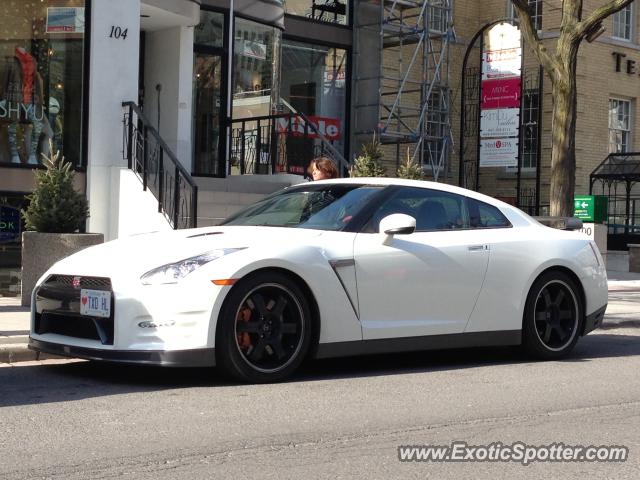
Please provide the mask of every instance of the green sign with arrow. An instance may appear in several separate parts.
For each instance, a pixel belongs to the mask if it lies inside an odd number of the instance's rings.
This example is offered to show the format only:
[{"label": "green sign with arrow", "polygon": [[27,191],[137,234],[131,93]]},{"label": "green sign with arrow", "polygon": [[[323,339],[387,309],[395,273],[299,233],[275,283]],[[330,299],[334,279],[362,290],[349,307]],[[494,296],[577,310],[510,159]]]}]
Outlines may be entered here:
[{"label": "green sign with arrow", "polygon": [[574,216],[586,222],[603,223],[608,220],[608,197],[603,196],[583,195],[583,196],[574,196]]}]

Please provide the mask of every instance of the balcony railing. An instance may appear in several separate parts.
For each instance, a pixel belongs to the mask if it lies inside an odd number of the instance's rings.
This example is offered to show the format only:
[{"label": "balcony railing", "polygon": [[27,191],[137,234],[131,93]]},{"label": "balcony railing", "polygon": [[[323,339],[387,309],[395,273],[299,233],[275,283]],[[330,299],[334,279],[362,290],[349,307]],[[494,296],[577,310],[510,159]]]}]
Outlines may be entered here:
[{"label": "balcony railing", "polygon": [[123,154],[128,163],[128,167],[136,173],[142,182],[143,190],[149,189],[158,201],[158,212],[164,214],[173,229],[197,227],[197,199],[198,189],[193,179],[145,116],[138,106],[132,102],[123,102],[125,110],[123,118]]},{"label": "balcony railing", "polygon": [[236,119],[231,121],[231,153],[230,162],[231,174],[261,174],[288,173],[304,175],[307,167],[312,159],[321,156],[330,157],[336,164],[341,175],[348,171],[349,165],[334,144],[340,135],[340,127],[333,119],[318,117],[308,117],[301,113],[292,113]]}]

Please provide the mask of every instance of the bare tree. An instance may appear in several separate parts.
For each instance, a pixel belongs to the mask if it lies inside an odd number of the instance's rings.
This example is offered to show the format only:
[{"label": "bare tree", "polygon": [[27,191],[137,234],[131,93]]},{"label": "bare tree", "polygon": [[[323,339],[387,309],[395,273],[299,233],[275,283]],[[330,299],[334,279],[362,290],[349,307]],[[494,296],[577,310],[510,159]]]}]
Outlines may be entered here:
[{"label": "bare tree", "polygon": [[576,76],[577,52],[583,39],[592,40],[603,30],[602,21],[606,18],[630,4],[634,0],[610,0],[582,20],[583,0],[562,0],[560,33],[556,45],[555,52],[549,52],[539,37],[535,27],[527,0],[511,0],[518,15],[523,36],[525,41],[551,80],[553,101],[552,124],[552,149],[551,172],[550,211],[551,216],[568,216],[573,214],[573,200],[575,189],[575,171],[576,167],[575,148],[576,106],[577,91]]}]

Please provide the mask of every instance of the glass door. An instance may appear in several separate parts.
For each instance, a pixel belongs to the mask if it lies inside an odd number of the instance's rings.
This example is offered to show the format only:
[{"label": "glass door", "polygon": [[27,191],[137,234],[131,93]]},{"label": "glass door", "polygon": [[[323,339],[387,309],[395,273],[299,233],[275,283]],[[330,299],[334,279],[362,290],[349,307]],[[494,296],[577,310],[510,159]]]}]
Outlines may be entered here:
[{"label": "glass door", "polygon": [[193,90],[194,98],[194,174],[201,175],[221,176],[225,173],[220,170],[220,130],[222,106],[222,68],[223,64],[221,55],[195,52],[194,57],[194,86]]}]

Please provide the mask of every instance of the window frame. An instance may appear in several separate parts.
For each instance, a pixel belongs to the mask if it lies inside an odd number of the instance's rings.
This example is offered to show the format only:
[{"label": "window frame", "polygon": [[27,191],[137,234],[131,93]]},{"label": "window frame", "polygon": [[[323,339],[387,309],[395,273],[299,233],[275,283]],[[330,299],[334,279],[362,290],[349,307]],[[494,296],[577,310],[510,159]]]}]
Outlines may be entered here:
[{"label": "window frame", "polygon": [[[609,153],[622,153],[632,151],[633,138],[632,134],[633,128],[633,100],[611,96],[608,100],[608,147]],[[613,128],[611,123],[612,117],[612,103],[617,102],[619,107],[621,105],[626,105],[626,112],[623,112],[623,117],[622,124],[626,116],[627,122],[626,128]],[[617,150],[612,142],[612,132],[622,132],[623,137],[626,141],[621,141],[622,148],[621,150]],[[619,119],[619,114],[616,115]]]},{"label": "window frame", "polygon": [[[633,2],[612,15],[612,29],[611,38],[617,40],[627,42],[633,42],[635,37],[635,11],[634,4]],[[622,36],[617,34],[616,30],[624,29],[624,33]],[[624,36],[628,28],[628,37]],[[623,14],[625,18],[623,19]]]},{"label": "window frame", "polygon": [[[532,9],[533,13],[532,18],[534,25],[537,31],[541,31],[543,23],[542,24],[543,10],[543,0],[528,0],[528,4]],[[517,15],[515,9],[511,0],[507,0],[507,17],[513,20],[517,18]]]}]

